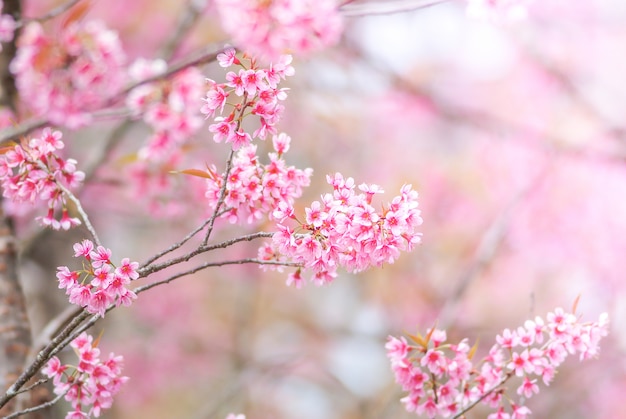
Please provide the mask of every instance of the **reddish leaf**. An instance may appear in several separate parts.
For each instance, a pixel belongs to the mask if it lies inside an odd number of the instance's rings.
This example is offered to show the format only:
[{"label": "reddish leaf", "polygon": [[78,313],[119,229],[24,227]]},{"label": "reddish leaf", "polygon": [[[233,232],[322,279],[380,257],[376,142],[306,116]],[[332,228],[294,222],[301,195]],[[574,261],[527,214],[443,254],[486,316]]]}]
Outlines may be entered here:
[{"label": "reddish leaf", "polygon": [[84,17],[92,6],[91,0],[84,0],[80,1],[74,6],[65,14],[63,19],[61,23],[61,28],[65,29],[71,24],[78,21]]},{"label": "reddish leaf", "polygon": [[179,173],[209,179],[214,179],[214,177],[212,174],[202,170],[196,169],[184,169],[186,170],[178,171],[172,171],[169,173],[173,173],[177,174]]}]

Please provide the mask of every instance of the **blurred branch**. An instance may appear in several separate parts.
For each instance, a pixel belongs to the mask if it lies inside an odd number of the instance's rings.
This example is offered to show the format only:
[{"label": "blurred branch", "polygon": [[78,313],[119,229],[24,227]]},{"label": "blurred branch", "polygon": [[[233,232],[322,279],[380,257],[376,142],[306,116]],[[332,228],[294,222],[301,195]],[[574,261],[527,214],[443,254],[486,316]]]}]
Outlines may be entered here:
[{"label": "blurred branch", "polygon": [[30,22],[36,21],[41,22],[52,19],[64,13],[83,0],[70,0],[65,3],[53,9],[47,13],[39,17],[35,18],[26,18],[22,20],[17,22],[17,27],[22,27]]},{"label": "blurred branch", "polygon": [[187,4],[182,14],[179,18],[176,29],[174,31],[174,35],[170,38],[168,40],[162,48],[161,55],[167,59],[171,58],[199,19],[203,10],[206,6],[206,0],[188,0]]},{"label": "blurred branch", "polygon": [[363,3],[347,2],[339,7],[341,14],[347,17],[359,17],[371,15],[384,15],[401,13],[423,9],[427,8],[450,1],[451,0],[390,0],[382,2],[376,3],[369,2]]},{"label": "blurred branch", "polygon": [[18,378],[0,398],[0,409],[4,406],[19,393],[20,389],[33,377],[35,376],[49,359],[65,347],[60,344],[69,336],[71,336],[73,331],[85,320],[91,315],[84,311],[69,322],[60,333],[51,340],[36,356],[30,365],[22,372]]},{"label": "blurred branch", "polygon": [[[14,418],[39,411],[52,406],[58,402],[66,395],[70,388],[58,395],[53,399],[46,402],[33,407],[21,410],[5,417],[2,419],[10,419]],[[44,382],[48,382],[47,378],[46,380],[41,380],[37,383]],[[29,390],[33,387],[30,387],[26,390]]]},{"label": "blurred branch", "polygon": [[380,64],[380,60],[370,59],[359,47],[356,43],[347,41],[343,53],[350,54],[356,59],[360,60],[361,64],[387,79],[399,91],[408,93],[420,99],[440,117],[453,123],[459,123],[487,131],[501,131],[512,132],[522,137],[545,140],[536,144],[549,152],[553,152],[582,159],[622,165],[626,162],[626,151],[622,154],[600,152],[563,146],[566,141],[562,138],[551,133],[525,125],[513,120],[507,119],[479,109],[472,109],[456,105],[445,101],[432,92],[423,87],[416,84],[389,68],[385,68]]},{"label": "blurred branch", "polygon": [[267,261],[254,258],[246,258],[231,261],[209,262],[205,263],[188,270],[173,275],[166,279],[157,281],[137,288],[133,291],[138,294],[160,285],[169,283],[176,279],[193,274],[199,271],[212,267],[216,267],[230,265],[252,264],[263,265],[285,266],[296,267],[301,267],[302,264],[291,262]]},{"label": "blurred branch", "polygon": [[455,282],[457,284],[453,292],[446,300],[444,305],[440,311],[439,318],[440,328],[445,329],[451,325],[458,310],[459,304],[462,298],[472,281],[478,277],[489,265],[494,259],[503,242],[514,211],[524,199],[535,190],[545,177],[550,165],[542,169],[526,186],[516,193],[515,197],[504,208],[501,212],[490,224],[481,238],[471,263],[466,267]]},{"label": "blurred branch", "polygon": [[[161,74],[139,81],[128,86],[121,91],[114,95],[105,103],[101,109],[93,111],[95,118],[107,118],[127,116],[132,112],[124,107],[115,109],[109,109],[109,107],[123,99],[131,91],[137,87],[149,83],[166,79],[190,67],[206,64],[215,61],[218,55],[223,49],[216,50],[213,48],[202,50],[191,55],[186,59],[169,67],[167,71]],[[48,126],[54,126],[48,119],[38,117],[23,122],[16,128],[0,130],[0,145],[4,145],[8,142],[18,139],[36,129]]]}]

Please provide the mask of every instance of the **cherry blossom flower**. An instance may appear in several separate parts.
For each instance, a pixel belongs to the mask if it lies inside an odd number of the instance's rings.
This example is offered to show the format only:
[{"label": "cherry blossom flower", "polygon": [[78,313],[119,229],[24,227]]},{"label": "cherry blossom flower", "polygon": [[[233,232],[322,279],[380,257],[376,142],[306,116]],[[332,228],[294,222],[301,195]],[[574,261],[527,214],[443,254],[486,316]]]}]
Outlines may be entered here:
[{"label": "cherry blossom flower", "polygon": [[[580,322],[574,314],[558,308],[546,316],[547,322],[538,317],[522,329],[524,334],[531,330],[534,337],[532,341],[520,339],[516,332],[506,329],[496,337],[496,344],[489,350],[489,355],[476,363],[472,359],[476,347],[470,349],[466,339],[457,345],[445,343],[445,332],[440,330],[429,330],[426,336],[411,336],[412,345],[403,337],[397,338],[390,335],[385,346],[396,380],[409,394],[401,400],[407,410],[431,417],[448,417],[452,414],[464,413],[478,403],[485,404],[495,410],[487,418],[525,418],[532,413],[522,402],[540,391],[537,381],[540,376],[546,385],[550,382],[557,368],[565,359],[568,354],[581,354],[581,359],[588,359],[583,355],[590,351],[594,355],[598,353],[600,339],[608,334],[608,317],[603,313],[597,322]],[[517,395],[523,398],[518,402],[507,391],[507,385],[514,376],[521,377],[521,383],[516,390]],[[518,353],[515,348],[522,348]]]},{"label": "cherry blossom flower", "polygon": [[102,411],[111,407],[114,395],[119,392],[122,385],[128,381],[128,377],[122,376],[123,358],[112,353],[105,359],[101,359],[100,351],[94,344],[91,336],[83,332],[70,345],[78,357],[78,366],[62,365],[57,357],[52,357],[42,370],[43,374],[53,379],[54,389],[55,394],[65,394],[65,398],[71,405],[73,410],[69,412],[66,418],[80,418],[99,417]]},{"label": "cherry blossom flower", "polygon": [[139,277],[137,270],[139,263],[131,262],[129,258],[123,258],[120,266],[116,267],[111,261],[111,250],[100,246],[96,248],[90,240],[84,240],[73,245],[74,256],[84,258],[83,268],[75,271],[70,271],[68,267],[62,266],[57,268],[57,277],[59,281],[59,288],[65,289],[71,303],[83,307],[89,312],[103,317],[111,304],[129,306],[136,297],[135,293],[127,288],[131,281]]},{"label": "cherry blossom flower", "polygon": [[[322,195],[321,201],[315,201],[306,209],[304,222],[300,222],[293,212],[280,210],[273,213],[280,218],[279,231],[274,235],[272,243],[279,257],[278,261],[292,261],[313,272],[313,281],[320,285],[331,282],[336,275],[337,267],[342,266],[350,272],[358,272],[368,268],[394,262],[402,251],[410,251],[414,245],[421,241],[421,234],[415,230],[422,222],[417,201],[417,193],[408,185],[403,186],[401,194],[395,198],[378,213],[371,204],[368,193],[356,193],[354,179],[345,179],[338,173],[333,176],[328,176],[326,181],[334,187],[334,193]],[[291,230],[284,224],[293,220],[300,225],[299,230]],[[390,226],[387,219],[390,213],[398,220]],[[377,186],[373,185],[365,190],[378,190]]]},{"label": "cherry blossom flower", "polygon": [[[16,203],[28,202],[34,204],[40,201],[46,202],[48,209],[46,215],[36,218],[44,225],[57,230],[62,229],[67,230],[80,224],[79,218],[71,217],[66,206],[66,197],[62,188],[72,189],[80,185],[85,177],[84,173],[76,169],[76,161],[72,159],[65,160],[58,155],[58,151],[64,148],[61,132],[45,128],[42,132],[40,137],[36,137],[16,145],[0,156],[0,181],[3,191],[3,196]],[[57,220],[59,208],[61,211],[61,218]]]}]

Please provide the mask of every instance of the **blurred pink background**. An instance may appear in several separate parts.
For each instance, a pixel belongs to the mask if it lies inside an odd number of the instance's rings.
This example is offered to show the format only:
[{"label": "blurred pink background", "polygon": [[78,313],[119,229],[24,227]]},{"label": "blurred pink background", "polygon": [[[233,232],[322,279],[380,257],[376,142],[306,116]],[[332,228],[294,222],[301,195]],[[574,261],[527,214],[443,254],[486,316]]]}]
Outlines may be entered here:
[{"label": "blurred pink background", "polygon": [[[142,294],[134,306],[107,315],[101,347],[125,355],[129,381],[106,418],[223,418],[230,412],[245,413],[249,419],[292,418],[304,419],[409,418],[399,401],[402,395],[393,378],[383,346],[387,336],[426,330],[434,324],[447,328],[450,340],[479,339],[483,355],[503,328],[521,326],[525,320],[560,306],[568,309],[580,294],[579,313],[593,321],[605,310],[611,315],[611,335],[602,342],[601,358],[584,363],[569,358],[551,385],[527,402],[537,418],[626,418],[620,396],[626,389],[626,327],[623,321],[626,311],[626,57],[626,2],[615,0],[584,2],[546,0],[533,2],[527,20],[495,24],[467,18],[463,1],[449,1],[424,9],[399,13],[345,17],[346,29],[340,44],[321,53],[295,60],[296,76],[290,79],[286,113],[280,128],[293,137],[287,163],[314,168],[312,184],[296,207],[301,209],[329,189],[324,176],[338,171],[360,182],[381,184],[390,200],[405,182],[419,190],[423,221],[423,244],[395,264],[356,275],[342,273],[333,284],[320,288],[310,285],[301,290],[285,287],[286,273],[264,272],[254,266],[211,269]],[[210,209],[203,207],[200,181],[176,178],[185,192],[177,197],[183,213],[157,218],[119,184],[128,180],[123,157],[138,150],[148,133],[139,122],[128,131],[108,168],[103,168],[83,197],[105,242],[117,254],[141,261],[189,232]],[[187,1],[96,1],[86,18],[99,18],[119,33],[130,59],[156,57],[187,6]],[[228,42],[210,3],[176,56],[210,45],[220,47]],[[213,143],[206,126],[192,143],[183,169],[213,163],[223,168],[227,148]],[[88,161],[91,152],[115,125],[105,124],[65,135],[78,162]],[[204,256],[208,259],[255,256],[259,242]],[[227,238],[256,230],[222,222],[216,237]],[[28,2],[26,15],[35,16],[63,1]],[[202,70],[217,81],[224,73],[214,62]],[[56,249],[71,258],[71,239]],[[478,408],[468,418],[486,417]]]}]

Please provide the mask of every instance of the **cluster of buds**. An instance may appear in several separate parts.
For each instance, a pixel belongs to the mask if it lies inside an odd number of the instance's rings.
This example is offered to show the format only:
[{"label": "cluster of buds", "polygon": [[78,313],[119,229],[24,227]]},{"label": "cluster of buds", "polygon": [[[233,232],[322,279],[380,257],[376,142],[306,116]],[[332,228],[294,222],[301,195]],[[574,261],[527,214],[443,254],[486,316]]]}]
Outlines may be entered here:
[{"label": "cluster of buds", "polygon": [[[83,172],[76,170],[76,162],[73,158],[65,160],[56,153],[64,147],[61,132],[45,128],[40,137],[30,139],[30,141],[23,140],[22,143],[6,148],[0,158],[0,179],[3,190],[3,196],[16,203],[46,201],[48,208],[47,216],[38,218],[43,224],[57,230],[62,229],[66,230],[81,223],[77,218],[70,217],[67,209],[65,196],[62,187],[70,189],[76,187],[81,183],[85,176]],[[63,208],[61,218],[57,220],[55,210]]]},{"label": "cluster of buds", "polygon": [[[488,355],[476,364],[472,360],[478,346],[470,347],[466,338],[458,344],[445,343],[447,338],[445,331],[430,328],[426,336],[409,336],[414,344],[409,344],[405,338],[389,337],[386,346],[396,380],[408,394],[402,400],[407,410],[430,418],[456,416],[463,414],[477,404],[483,403],[496,411],[487,417],[493,419],[524,419],[532,412],[522,402],[539,392],[538,379],[548,386],[558,368],[568,355],[578,354],[581,361],[598,355],[600,339],[608,334],[608,314],[602,314],[597,322],[580,322],[576,315],[558,308],[546,316],[546,321],[539,317],[526,321],[524,326],[513,331],[506,329],[497,338]],[[513,396],[507,393],[507,383],[515,377],[519,382],[516,391],[521,400],[514,403]]]},{"label": "cluster of buds", "polygon": [[[401,187],[401,193],[379,211],[372,206],[373,196],[384,191],[376,185],[361,184],[359,188],[362,193],[356,193],[356,186],[352,178],[345,179],[338,173],[327,177],[328,183],[333,186],[334,192],[322,196],[321,202],[315,200],[306,211],[305,221],[299,221],[292,207],[283,203],[274,212],[273,217],[280,221],[279,230],[273,237],[272,244],[259,249],[260,258],[266,260],[277,259],[281,261],[291,261],[312,270],[314,274],[313,281],[319,285],[331,282],[336,275],[337,266],[342,266],[350,272],[358,272],[373,266],[381,266],[385,263],[393,263],[402,251],[409,251],[417,244],[421,242],[421,234],[415,230],[423,223],[418,206],[418,194],[408,184]],[[287,283],[300,287],[302,283],[301,273],[299,268],[295,273],[290,274]],[[294,230],[285,224],[289,219],[298,222],[298,228]]]},{"label": "cluster of buds", "polygon": [[[222,142],[231,143],[234,150],[251,143],[254,138],[265,139],[270,134],[277,134],[275,126],[282,114],[284,107],[279,103],[287,97],[286,88],[277,88],[281,80],[294,74],[294,68],[290,65],[292,58],[287,55],[281,56],[277,62],[272,64],[267,68],[259,68],[254,58],[238,58],[234,49],[229,48],[218,55],[218,61],[222,67],[229,67],[235,65],[240,67],[239,72],[229,71],[226,75],[227,83],[217,83],[213,80],[207,79],[210,86],[204,101],[201,111],[207,118],[216,116],[213,124],[209,125],[209,130],[214,133],[213,137],[216,142]],[[244,118],[251,115],[257,117],[260,125],[251,135],[243,129],[242,124]]]},{"label": "cluster of buds", "polygon": [[57,267],[57,277],[59,281],[59,288],[65,289],[71,303],[85,308],[88,312],[104,316],[108,307],[112,304],[129,306],[137,297],[135,293],[127,288],[128,284],[139,277],[137,270],[138,262],[132,262],[125,257],[117,268],[111,261],[111,250],[100,246],[94,249],[94,244],[88,240],[84,240],[74,245],[74,257],[84,257],[84,261],[82,270],[72,271],[66,266]]},{"label": "cluster of buds", "polygon": [[57,357],[52,357],[41,373],[53,379],[54,391],[57,395],[65,394],[65,398],[74,409],[67,414],[66,419],[81,419],[100,416],[103,409],[107,409],[112,406],[113,396],[119,391],[121,387],[129,378],[121,375],[124,357],[112,354],[105,360],[100,360],[100,351],[90,335],[83,332],[70,344],[78,357],[77,366],[63,365]]}]

